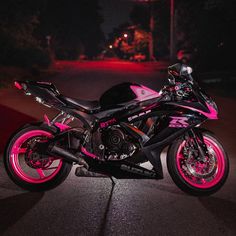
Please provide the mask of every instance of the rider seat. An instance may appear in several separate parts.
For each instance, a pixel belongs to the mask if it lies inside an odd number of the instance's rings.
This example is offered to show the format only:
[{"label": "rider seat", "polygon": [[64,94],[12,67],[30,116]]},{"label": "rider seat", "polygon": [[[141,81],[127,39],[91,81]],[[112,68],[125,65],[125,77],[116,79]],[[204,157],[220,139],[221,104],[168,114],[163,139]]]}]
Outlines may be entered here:
[{"label": "rider seat", "polygon": [[77,99],[66,97],[60,94],[60,93],[57,89],[52,83],[44,82],[37,82],[32,81],[28,82],[25,82],[30,89],[30,91],[34,91],[35,95],[40,97],[44,100],[50,100],[49,104],[53,104],[52,103],[55,99],[60,101],[67,105],[69,107],[73,109],[80,110],[84,112],[92,114],[95,113],[99,112],[100,108],[100,105],[98,101],[88,101]]},{"label": "rider seat", "polygon": [[63,96],[60,97],[67,103],[67,105],[75,109],[82,110],[87,113],[95,113],[99,111],[101,107],[98,101],[88,101],[72,98],[67,97]]}]

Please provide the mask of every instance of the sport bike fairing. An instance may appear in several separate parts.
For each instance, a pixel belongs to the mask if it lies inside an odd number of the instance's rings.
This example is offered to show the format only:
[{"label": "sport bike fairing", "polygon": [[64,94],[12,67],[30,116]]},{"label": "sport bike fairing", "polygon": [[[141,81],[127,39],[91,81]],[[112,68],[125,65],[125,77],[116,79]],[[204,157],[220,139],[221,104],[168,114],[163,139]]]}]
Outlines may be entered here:
[{"label": "sport bike fairing", "polygon": [[[137,178],[162,179],[163,175],[160,154],[164,148],[168,146],[167,157],[167,168],[175,184],[182,190],[193,195],[203,196],[211,194],[219,190],[226,181],[229,171],[229,164],[226,152],[218,139],[212,133],[199,127],[205,120],[214,120],[218,118],[218,109],[215,103],[198,85],[191,75],[193,69],[183,64],[176,64],[168,67],[168,85],[164,86],[161,91],[157,92],[142,85],[131,83],[124,83],[116,85],[109,89],[100,97],[99,101],[86,101],[63,96],[52,83],[42,82],[16,81],[15,86],[26,94],[35,96],[37,102],[60,111],[51,121],[45,114],[43,122],[28,124],[18,130],[10,139],[6,147],[4,158],[4,164],[10,178],[18,185],[25,189],[32,191],[44,191],[54,188],[63,182],[69,174],[74,163],[78,165],[75,172],[75,176],[96,177]],[[148,161],[152,164],[153,169],[144,168],[142,164]]]},{"label": "sport bike fairing", "polygon": [[[86,127],[94,132],[99,129],[106,130],[118,125],[130,135],[141,145],[141,149],[146,153],[146,157],[153,165],[157,174],[153,174],[153,172],[148,172],[143,169],[132,171],[137,176],[137,171],[141,173],[141,176],[145,176],[157,178],[162,178],[162,170],[160,170],[160,154],[163,148],[168,145],[179,136],[183,134],[188,130],[202,123],[207,118],[214,118],[214,114],[215,110],[211,111],[208,106],[198,102],[184,101],[171,101],[170,97],[157,92],[142,85],[131,83],[125,83],[117,85],[106,91],[101,97],[99,101],[84,101],[63,96],[59,92],[53,84],[45,82],[38,82],[18,81],[14,84],[20,89],[23,89],[26,94],[31,94],[35,96],[37,101],[62,111],[82,121]],[[135,123],[148,120],[157,117],[153,125],[154,133],[148,136],[141,130],[135,127]],[[116,163],[114,167],[118,176],[127,178],[127,174],[122,173],[129,167],[120,167],[127,164],[127,160],[121,160],[119,164]],[[89,164],[95,166],[93,162],[100,159],[100,157],[82,147],[81,152],[90,157]],[[103,164],[106,171],[114,171],[111,167],[112,160]],[[55,125],[62,131],[70,130],[70,126],[62,126],[58,123]],[[135,168],[130,166],[132,163],[129,162],[128,166],[133,170]],[[158,147],[159,151],[154,153],[153,150],[157,149]],[[129,146],[130,149],[134,148]]]}]

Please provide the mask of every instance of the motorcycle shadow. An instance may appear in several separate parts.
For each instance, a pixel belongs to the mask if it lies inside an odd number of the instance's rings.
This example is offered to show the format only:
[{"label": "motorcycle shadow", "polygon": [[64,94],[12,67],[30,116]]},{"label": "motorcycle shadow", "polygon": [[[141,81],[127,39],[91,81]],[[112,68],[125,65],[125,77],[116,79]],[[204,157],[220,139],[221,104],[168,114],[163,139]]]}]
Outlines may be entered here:
[{"label": "motorcycle shadow", "polygon": [[5,232],[13,225],[19,220],[31,209],[41,200],[44,195],[44,193],[25,193],[13,196],[4,199],[0,199],[0,209],[1,215],[0,222],[1,220],[0,229],[0,235],[1,235]]},{"label": "motorcycle shadow", "polygon": [[215,197],[203,197],[199,198],[200,203],[212,214],[224,224],[222,225],[224,225],[235,233],[236,233],[236,223],[235,225],[236,219],[236,203],[229,200],[219,198]]}]

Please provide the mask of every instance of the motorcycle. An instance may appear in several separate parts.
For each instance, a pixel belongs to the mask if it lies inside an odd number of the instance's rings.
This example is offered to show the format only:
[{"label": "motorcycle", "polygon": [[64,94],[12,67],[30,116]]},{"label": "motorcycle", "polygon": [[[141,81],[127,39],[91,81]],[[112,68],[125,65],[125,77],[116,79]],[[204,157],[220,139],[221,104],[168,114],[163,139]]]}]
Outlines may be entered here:
[{"label": "motorcycle", "polygon": [[[192,68],[182,64],[176,64],[168,67],[168,83],[159,93],[142,85],[133,83],[124,83],[113,86],[102,95],[99,101],[86,101],[63,96],[53,84],[47,82],[15,81],[15,86],[27,95],[33,95],[39,103],[58,110],[57,116],[50,120],[46,114],[43,122],[28,124],[16,131],[10,139],[5,149],[4,162],[9,177],[19,186],[30,191],[44,191],[54,188],[63,182],[69,174],[73,165],[77,165],[75,175],[81,177],[110,177],[113,182],[113,177],[120,179],[163,179],[163,173],[160,155],[164,148],[168,147],[167,156],[167,165],[168,171],[174,182],[180,189],[189,194],[197,196],[201,196],[213,194],[221,188],[227,179],[229,168],[229,163],[227,155],[222,145],[212,132],[199,127],[207,120],[218,120],[218,109],[215,103],[199,86],[192,76]],[[151,168],[144,167],[146,162],[151,163]]]}]

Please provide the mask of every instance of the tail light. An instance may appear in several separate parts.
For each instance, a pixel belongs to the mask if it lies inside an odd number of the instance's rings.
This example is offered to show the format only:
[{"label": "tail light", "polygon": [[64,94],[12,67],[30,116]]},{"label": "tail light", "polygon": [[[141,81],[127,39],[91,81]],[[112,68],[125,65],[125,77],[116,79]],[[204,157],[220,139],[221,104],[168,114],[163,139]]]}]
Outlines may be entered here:
[{"label": "tail light", "polygon": [[27,87],[26,83],[22,82],[15,81],[14,84],[17,89],[22,90],[23,88],[24,92],[27,92]]},{"label": "tail light", "polygon": [[16,88],[20,90],[23,89],[23,88],[19,82],[15,81],[14,84]]}]

